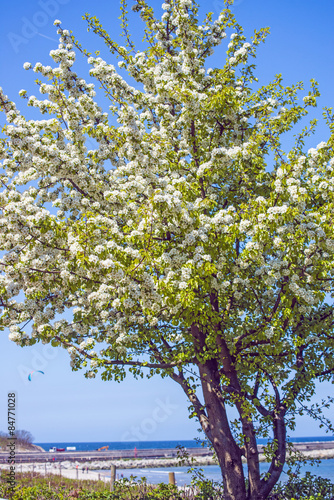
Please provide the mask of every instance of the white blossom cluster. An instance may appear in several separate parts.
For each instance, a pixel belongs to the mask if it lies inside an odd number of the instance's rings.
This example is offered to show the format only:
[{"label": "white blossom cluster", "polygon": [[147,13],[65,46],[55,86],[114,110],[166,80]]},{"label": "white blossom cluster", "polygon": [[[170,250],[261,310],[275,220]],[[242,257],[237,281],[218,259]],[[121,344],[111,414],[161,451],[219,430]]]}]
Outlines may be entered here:
[{"label": "white blossom cluster", "polygon": [[[163,6],[162,21],[155,21],[156,37],[154,49],[133,53],[122,46],[117,51],[123,56],[116,67],[99,57],[88,57],[89,77],[96,79],[110,101],[110,112],[104,112],[94,99],[96,86],[75,74],[73,67],[76,57],[72,36],[55,21],[60,37],[58,49],[50,51],[55,67],[36,64],[32,70],[47,81],[38,85],[44,99],[28,96],[28,104],[48,116],[40,120],[27,120],[0,88],[0,106],[7,116],[6,137],[0,144],[1,173],[0,218],[2,325],[10,327],[10,339],[24,346],[38,339],[47,342],[56,340],[68,350],[74,368],[85,354],[91,360],[87,377],[93,377],[104,360],[146,353],[148,330],[159,344],[156,330],[164,325],[170,343],[182,345],[196,311],[203,310],[207,318],[213,315],[210,294],[217,296],[220,309],[229,313],[231,340],[247,329],[260,328],[266,338],[274,338],[292,302],[296,318],[321,305],[333,279],[333,218],[334,162],[327,142],[305,152],[300,151],[269,171],[266,161],[266,147],[280,153],[276,137],[296,118],[293,96],[273,121],[272,116],[281,105],[279,94],[264,97],[262,90],[251,94],[247,72],[237,74],[238,67],[246,64],[255,47],[235,32],[229,41],[225,74],[205,70],[206,59],[225,38],[229,20],[222,13],[216,21],[197,26],[189,14],[190,0],[176,0]],[[121,74],[124,68],[137,85],[130,85]],[[58,319],[67,310],[73,311],[73,320]],[[25,334],[23,325],[30,320],[31,335]],[[103,347],[100,353],[91,350],[100,342]],[[178,321],[178,334],[171,324]]]}]

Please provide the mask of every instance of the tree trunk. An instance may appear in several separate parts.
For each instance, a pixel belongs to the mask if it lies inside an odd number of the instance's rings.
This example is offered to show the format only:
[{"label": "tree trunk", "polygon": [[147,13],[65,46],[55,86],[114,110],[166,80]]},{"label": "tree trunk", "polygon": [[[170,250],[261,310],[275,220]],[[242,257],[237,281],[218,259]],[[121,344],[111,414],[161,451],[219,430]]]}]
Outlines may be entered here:
[{"label": "tree trunk", "polygon": [[282,406],[276,414],[273,423],[273,430],[274,438],[277,444],[277,448],[272,459],[268,472],[268,476],[266,479],[262,480],[262,484],[260,492],[261,493],[260,500],[266,499],[269,494],[274,486],[277,482],[283,470],[286,458],[286,427],[284,418],[287,409]]},{"label": "tree trunk", "polygon": [[226,411],[224,400],[221,393],[219,377],[215,361],[207,361],[204,365],[198,364],[201,378],[203,392],[211,434],[211,441],[217,456],[222,473],[224,489],[224,500],[246,500],[247,496],[245,486],[245,482],[241,457],[242,454],[231,433]]},{"label": "tree trunk", "polygon": [[[240,385],[237,373],[232,358],[225,340],[220,334],[219,324],[216,329],[218,333],[216,340],[219,348],[219,361],[213,358],[205,359],[205,337],[195,322],[191,327],[197,360],[204,400],[204,404],[201,403],[192,387],[185,378],[181,369],[178,374],[173,371],[170,375],[176,382],[180,384],[193,406],[195,414],[207,438],[211,443],[216,453],[223,477],[224,495],[224,500],[265,500],[268,496],[279,478],[285,462],[286,447],[285,422],[284,418],[286,411],[274,382],[272,382],[276,398],[276,409],[274,413],[261,406],[260,411],[261,415],[273,418],[273,429],[275,442],[277,446],[267,476],[261,480],[255,428],[245,405],[246,401]],[[244,438],[244,445],[242,450],[237,444],[231,432],[225,404],[224,391],[229,394],[238,412]],[[245,480],[242,463],[242,455],[246,456],[248,471],[248,490],[246,491]],[[228,385],[221,387],[221,370],[229,381]]]},{"label": "tree trunk", "polygon": [[[220,356],[225,374],[230,382],[230,386],[235,395],[234,403],[238,411],[244,438],[244,447],[248,470],[248,491],[247,500],[262,500],[260,493],[261,485],[259,463],[259,456],[257,446],[256,435],[253,423],[249,415],[245,414],[244,405],[245,401],[242,392],[237,373],[234,366],[227,344],[220,334],[221,326],[217,324],[216,329],[218,333],[217,338],[217,343],[220,348]],[[218,311],[218,305],[215,297],[211,297],[212,304],[214,309]]]}]

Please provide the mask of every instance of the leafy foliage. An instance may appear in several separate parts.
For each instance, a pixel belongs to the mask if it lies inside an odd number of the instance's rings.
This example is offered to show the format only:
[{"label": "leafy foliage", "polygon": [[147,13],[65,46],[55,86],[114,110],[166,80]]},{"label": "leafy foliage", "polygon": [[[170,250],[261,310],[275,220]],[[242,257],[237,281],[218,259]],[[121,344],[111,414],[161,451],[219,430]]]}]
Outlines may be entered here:
[{"label": "leafy foliage", "polygon": [[[13,493],[6,483],[6,477],[4,471],[0,479],[0,494],[11,500],[72,500],[76,499],[135,500],[223,500],[224,496],[221,490],[222,486],[206,479],[200,470],[188,470],[193,476],[192,487],[184,491],[180,491],[175,486],[162,483],[158,485],[148,485],[143,477],[139,482],[135,476],[116,482],[113,492],[109,492],[109,487],[101,482],[91,481],[78,481],[55,476],[45,478],[36,474],[32,478],[30,474],[18,474],[18,485]],[[280,483],[274,488],[269,500],[332,500],[334,493],[334,485],[327,479],[311,474],[307,472],[303,478],[298,474],[290,474],[289,479],[286,483]]]},{"label": "leafy foliage", "polygon": [[214,500],[222,497],[217,497],[217,492],[208,486],[209,482],[203,481],[203,484],[198,483],[192,487],[183,491],[178,489],[175,485],[161,483],[157,485],[148,485],[145,478],[139,480],[133,476],[115,482],[114,488],[112,492],[109,491],[109,485],[101,482],[93,481],[80,481],[72,480],[55,476],[45,478],[36,474],[32,477],[30,474],[22,475],[18,475],[17,480],[18,484],[14,492],[5,483],[6,477],[3,472],[0,483],[0,494],[11,500],[41,500],[48,499],[53,500],[88,499],[129,500],[199,500]]},{"label": "leafy foliage", "polygon": [[273,492],[274,494],[273,499],[282,500],[327,500],[332,500],[334,496],[334,486],[330,480],[315,475],[308,472],[306,472],[304,477],[302,477],[298,474],[291,474],[288,481],[285,483],[281,483],[276,486]]}]

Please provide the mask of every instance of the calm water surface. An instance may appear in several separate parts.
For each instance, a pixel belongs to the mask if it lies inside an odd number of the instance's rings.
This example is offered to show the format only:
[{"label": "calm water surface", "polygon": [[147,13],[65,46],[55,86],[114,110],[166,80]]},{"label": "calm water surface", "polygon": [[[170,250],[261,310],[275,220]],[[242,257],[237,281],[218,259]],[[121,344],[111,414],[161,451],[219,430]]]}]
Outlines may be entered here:
[{"label": "calm water surface", "polygon": [[[146,477],[149,484],[156,484],[161,482],[168,483],[168,472],[174,472],[176,480],[178,486],[189,485],[191,482],[191,474],[187,473],[188,467],[167,467],[165,468],[130,469],[117,469],[117,477],[121,478],[122,473],[124,478],[130,478],[131,475],[136,476],[138,481],[141,477]],[[301,474],[303,474],[307,471],[309,471],[313,474],[329,479],[334,483],[334,459],[328,459],[326,460],[322,460],[319,466],[306,465],[301,467]],[[208,479],[220,482],[221,480],[221,475],[219,467],[215,465],[202,467],[204,475]],[[265,463],[260,463],[260,469],[261,473],[268,471],[269,464]],[[110,474],[106,470],[102,470],[100,473],[110,477]],[[286,480],[287,476],[283,473],[281,477],[282,481]]]}]

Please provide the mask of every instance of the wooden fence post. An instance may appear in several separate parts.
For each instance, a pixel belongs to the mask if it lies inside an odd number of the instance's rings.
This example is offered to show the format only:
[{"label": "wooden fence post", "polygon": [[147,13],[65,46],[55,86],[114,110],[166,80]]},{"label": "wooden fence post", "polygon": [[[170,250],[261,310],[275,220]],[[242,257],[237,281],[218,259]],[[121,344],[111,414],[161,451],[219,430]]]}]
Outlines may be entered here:
[{"label": "wooden fence post", "polygon": [[169,472],[169,484],[173,484],[173,485],[177,484],[175,482],[175,473],[173,472]]},{"label": "wooden fence post", "polygon": [[116,467],[115,465],[111,465],[111,472],[110,487],[110,491],[113,491],[114,487],[115,480],[116,476]]}]

